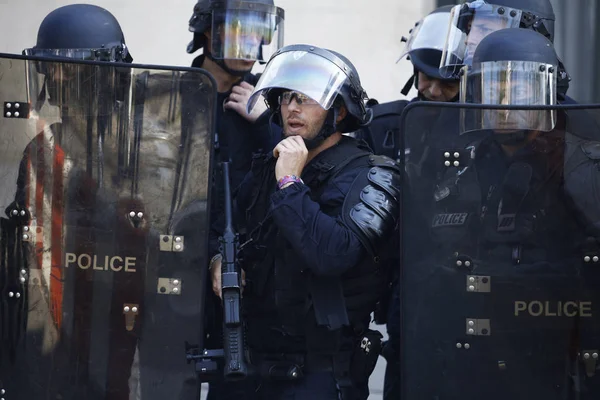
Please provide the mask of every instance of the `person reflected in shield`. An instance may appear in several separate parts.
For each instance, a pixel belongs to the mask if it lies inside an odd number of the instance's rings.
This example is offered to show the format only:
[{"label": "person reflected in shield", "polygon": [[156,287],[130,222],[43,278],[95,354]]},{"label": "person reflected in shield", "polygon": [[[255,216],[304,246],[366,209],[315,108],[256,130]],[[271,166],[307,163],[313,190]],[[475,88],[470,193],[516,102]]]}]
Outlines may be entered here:
[{"label": "person reflected in shield", "polygon": [[[109,120],[122,95],[118,89],[127,84],[127,77],[110,68],[94,70],[91,66],[73,63],[68,61],[132,62],[132,58],[126,45],[121,27],[113,15],[103,8],[91,5],[79,4],[59,8],[46,15],[39,28],[36,45],[22,52],[32,59],[25,61],[30,101],[29,119],[36,122],[35,135],[24,152],[19,170],[15,200],[6,210],[7,216],[21,218],[15,228],[16,252],[21,258],[19,288],[26,311],[21,316],[23,329],[11,345],[22,349],[23,341],[29,341],[27,351],[12,358],[16,388],[11,391],[16,394],[24,390],[23,397],[40,398],[50,393],[63,398],[93,396],[106,392],[116,396],[129,391],[137,333],[125,330],[121,295],[124,284],[134,298],[130,303],[140,303],[143,296],[143,281],[134,277],[128,284],[115,279],[112,289],[117,293],[113,299],[108,287],[96,284],[92,270],[106,267],[115,270],[125,268],[115,257],[107,264],[102,256],[96,254],[102,247],[96,232],[113,229],[109,225],[117,212],[100,193],[103,177],[101,144],[104,135],[110,135]],[[98,322],[104,331],[114,329],[115,306],[122,333],[120,338],[110,337],[126,350],[119,353],[111,352],[106,362],[113,365],[112,372],[98,375],[93,353],[92,335]],[[95,296],[106,297],[104,321],[97,321],[92,311]],[[30,385],[18,379],[36,379],[40,385]],[[71,385],[75,376],[84,384]],[[75,354],[79,369],[72,369]],[[34,337],[41,328],[44,338]],[[39,375],[27,375],[39,370]],[[90,120],[97,121],[97,125],[91,125]]]}]

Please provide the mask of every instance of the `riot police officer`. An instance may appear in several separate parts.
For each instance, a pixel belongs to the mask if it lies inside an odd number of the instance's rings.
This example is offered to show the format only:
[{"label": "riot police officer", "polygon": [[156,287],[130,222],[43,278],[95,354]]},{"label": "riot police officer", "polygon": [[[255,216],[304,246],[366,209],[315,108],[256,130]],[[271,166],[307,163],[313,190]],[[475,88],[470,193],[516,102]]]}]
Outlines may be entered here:
[{"label": "riot police officer", "polygon": [[[186,341],[195,341],[202,328],[202,290],[197,288],[203,280],[197,264],[206,264],[206,229],[197,228],[205,220],[209,176],[212,113],[207,110],[193,118],[198,129],[191,136],[182,128],[181,91],[187,87],[202,88],[205,103],[213,104],[216,93],[212,79],[204,70],[185,71],[132,67],[122,63],[131,61],[121,28],[111,12],[97,6],[77,4],[56,9],[43,19],[34,48],[24,50],[25,58],[4,57],[0,65],[4,78],[1,90],[6,100],[2,131],[8,130],[0,147],[8,174],[2,176],[5,196],[14,195],[0,222],[2,252],[11,261],[0,263],[2,282],[2,320],[0,392],[5,398],[127,398],[146,399],[172,397],[193,398],[197,393],[196,372],[185,363],[183,354],[164,350],[171,346],[183,347]],[[187,240],[198,244],[184,248],[180,242],[165,249],[163,237],[181,235],[181,226],[190,220],[197,235],[186,235]],[[202,262],[191,262],[196,248]],[[16,192],[12,172],[18,168]],[[181,291],[182,282],[195,290]]]},{"label": "riot police officer", "polygon": [[218,152],[224,160],[231,158],[233,162],[233,188],[241,180],[250,167],[252,153],[274,144],[266,106],[256,108],[250,115],[246,110],[247,100],[259,78],[251,72],[257,61],[264,64],[276,50],[282,46],[284,35],[284,10],[275,6],[273,0],[249,0],[235,3],[212,0],[198,0],[189,23],[189,29],[193,34],[193,39],[189,44],[186,51],[191,54],[202,48],[204,53],[194,59],[192,66],[202,68],[210,72],[217,82],[219,94],[217,112],[218,127],[217,132]]},{"label": "riot police officer", "polygon": [[[241,186],[237,201],[239,210],[245,210],[244,225],[250,236],[241,251],[246,277],[244,304],[250,360],[261,377],[257,395],[262,399],[314,399],[366,399],[368,395],[368,379],[375,365],[380,349],[380,333],[369,330],[369,317],[386,283],[386,275],[378,261],[385,251],[382,239],[394,233],[398,212],[399,168],[389,159],[372,155],[363,144],[341,133],[352,131],[369,122],[370,117],[364,103],[366,96],[355,68],[345,57],[335,52],[308,45],[293,45],[282,48],[270,61],[249,102],[250,111],[263,94],[286,136],[272,152],[255,160],[251,171]],[[212,265],[213,290],[219,293],[221,259],[216,258]],[[366,198],[381,199],[373,203]]]},{"label": "riot police officer", "polygon": [[[403,38],[406,42],[406,46],[398,60],[399,61],[406,57],[412,63],[414,70],[413,76],[408,80],[401,93],[406,96],[413,85],[417,90],[417,97],[410,101],[456,101],[458,97],[459,86],[458,81],[455,77],[446,78],[440,74],[439,69],[446,34],[450,21],[450,11],[453,6],[444,6],[435,10],[421,20],[411,29],[409,39]],[[399,158],[400,138],[400,125],[399,120],[404,108],[408,103],[405,99],[392,102],[372,105],[373,121],[369,126],[362,129],[357,135],[364,138],[376,154],[381,154],[395,159]]]},{"label": "riot police officer", "polygon": [[[582,175],[595,182],[598,178],[594,149],[599,141],[589,141],[599,131],[590,118],[581,118],[584,112],[557,105],[557,80],[559,61],[551,42],[536,31],[521,29],[502,29],[489,34],[480,42],[473,55],[472,66],[463,68],[460,99],[462,103],[497,106],[488,108],[459,105],[455,107],[461,133],[471,132],[473,141],[466,147],[459,141],[437,153],[439,163],[446,166],[446,172],[429,201],[432,211],[428,218],[429,240],[417,242],[407,238],[404,244],[404,267],[401,279],[404,311],[402,345],[404,393],[408,398],[438,399],[443,397],[473,399],[596,397],[598,384],[594,364],[585,361],[597,356],[585,349],[598,340],[596,325],[587,308],[596,303],[597,273],[588,260],[597,259],[597,243],[589,237],[593,226],[577,204],[591,205],[598,194],[594,186],[574,192],[571,187],[582,184]],[[577,309],[564,312],[564,298],[573,298]],[[420,205],[413,201],[406,212],[411,213]],[[502,109],[502,106],[522,106],[531,109]]]},{"label": "riot police officer", "polygon": [[[443,57],[440,64],[440,72],[443,77],[457,76],[463,65],[470,65],[475,50],[478,44],[486,35],[499,29],[514,28],[531,29],[543,35],[553,42],[554,36],[555,14],[550,0],[469,0],[464,4],[456,6],[452,9],[451,26],[443,50]],[[558,79],[559,103],[573,103],[574,101],[567,96],[570,78],[560,58]]]},{"label": "riot police officer", "polygon": [[[203,53],[194,59],[192,66],[202,68],[210,72],[216,80],[218,88],[217,107],[217,126],[215,140],[215,153],[218,162],[231,160],[230,174],[231,188],[236,189],[250,168],[253,154],[262,151],[269,151],[278,140],[281,130],[271,124],[270,113],[262,102],[249,114],[246,109],[247,101],[259,78],[251,72],[257,62],[264,64],[283,44],[284,34],[284,9],[275,6],[274,0],[245,0],[241,2],[225,2],[217,0],[199,0],[194,7],[193,14],[189,21],[189,29],[194,35],[186,50],[190,54],[202,49]],[[206,304],[205,340],[207,348],[222,348],[222,309],[220,299],[210,294]],[[223,231],[224,199],[222,180],[215,175],[215,185],[211,201],[211,252],[217,252],[217,239]],[[221,384],[219,375],[210,384],[209,399],[224,399],[226,395],[238,400],[249,393],[245,388],[236,389],[236,383]]]},{"label": "riot police officer", "polygon": [[[19,260],[18,254],[31,254],[17,263],[21,271],[21,281],[31,297],[23,296],[31,311],[20,316],[27,326],[36,325],[49,332],[57,332],[52,340],[45,342],[43,351],[29,329],[17,333],[17,342],[8,344],[15,352],[9,366],[17,376],[14,383],[7,384],[6,368],[1,373],[8,394],[23,398],[95,396],[105,392],[109,396],[121,396],[129,392],[129,375],[118,374],[119,368],[130,368],[130,372],[139,376],[139,369],[133,367],[138,348],[136,340],[128,342],[129,333],[112,325],[109,318],[90,312],[88,318],[81,319],[79,310],[93,308],[94,300],[89,291],[95,282],[98,289],[103,289],[108,303],[119,301],[125,287],[133,303],[142,304],[143,282],[138,273],[132,273],[127,284],[116,275],[110,292],[106,286],[101,287],[73,262],[65,253],[89,252],[97,244],[91,239],[85,243],[80,239],[88,230],[80,228],[94,218],[94,202],[101,203],[93,173],[83,174],[78,161],[85,160],[86,141],[91,140],[93,113],[91,103],[104,111],[115,106],[109,93],[114,94],[113,77],[107,70],[97,70],[92,78],[92,67],[69,63],[62,60],[85,61],[132,62],[119,22],[108,10],[94,5],[77,4],[56,8],[44,18],[39,27],[35,46],[23,50],[24,55],[39,58],[39,62],[26,61],[29,94],[33,99],[30,110],[16,109],[17,103],[11,106],[13,117],[37,118],[35,135],[26,146],[20,163],[14,200],[6,210],[8,217],[22,215],[16,226],[14,238],[6,238],[8,221],[2,218],[3,244],[12,243],[9,259]],[[108,377],[87,370],[90,364],[102,365],[107,360],[91,355],[84,342],[92,330],[99,335],[106,334],[107,342],[120,349],[119,355],[104,365],[117,373]],[[81,370],[75,373],[71,367],[74,347]],[[41,354],[52,354],[53,363],[40,363]],[[106,224],[112,224],[114,215],[107,212],[103,216]],[[48,271],[54,278],[46,280],[35,271]],[[51,123],[52,109],[57,111],[58,122]],[[73,384],[73,377],[84,377],[85,383]],[[86,196],[68,196],[76,190]],[[127,238],[121,237],[123,244],[133,245]],[[38,296],[38,285],[47,296]],[[7,89],[6,96],[14,96],[15,92]],[[103,130],[107,125],[99,123],[98,129]],[[4,189],[10,193],[12,187],[7,184]],[[30,385],[31,381],[37,381],[39,385]],[[19,228],[26,233],[18,235]],[[106,354],[114,355],[111,348]],[[104,326],[92,328],[97,323]]]},{"label": "riot police officer", "polygon": [[[406,57],[414,66],[414,73],[402,90],[402,95],[407,95],[413,85],[418,90],[417,97],[410,102],[423,101],[454,102],[458,100],[459,88],[459,80],[453,77],[447,78],[440,74],[439,69],[446,34],[449,26],[451,6],[444,6],[435,10],[414,25],[411,31],[404,50],[398,61]],[[387,363],[385,372],[384,399],[396,399],[400,397],[400,296],[396,275],[393,286],[389,289],[390,299],[386,300],[376,315],[376,322],[383,323],[387,322],[388,340],[385,345],[383,353]],[[401,158],[399,152],[402,148],[400,116],[408,103],[405,99],[391,102],[373,105],[373,121],[368,127],[362,128],[361,132],[375,153],[395,158]],[[421,169],[427,168],[427,160],[426,143],[432,144],[437,141],[430,136],[448,126],[448,121],[435,109],[430,110],[421,110],[423,115],[419,120],[418,130],[423,133],[420,137],[410,136],[411,142],[405,144],[406,149],[405,157],[410,157],[412,164],[419,164]],[[445,138],[441,134],[440,143]]]}]

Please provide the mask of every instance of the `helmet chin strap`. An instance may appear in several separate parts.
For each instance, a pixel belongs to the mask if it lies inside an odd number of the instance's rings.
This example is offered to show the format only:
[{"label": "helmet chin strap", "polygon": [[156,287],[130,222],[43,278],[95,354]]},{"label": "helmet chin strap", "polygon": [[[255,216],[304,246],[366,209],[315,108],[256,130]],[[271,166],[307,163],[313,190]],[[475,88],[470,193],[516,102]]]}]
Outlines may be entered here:
[{"label": "helmet chin strap", "polygon": [[205,52],[205,56],[209,59],[214,62],[222,69],[229,74],[233,76],[239,77],[243,77],[251,71],[241,70],[237,70],[229,68],[225,63],[225,59],[215,59],[210,52]]}]

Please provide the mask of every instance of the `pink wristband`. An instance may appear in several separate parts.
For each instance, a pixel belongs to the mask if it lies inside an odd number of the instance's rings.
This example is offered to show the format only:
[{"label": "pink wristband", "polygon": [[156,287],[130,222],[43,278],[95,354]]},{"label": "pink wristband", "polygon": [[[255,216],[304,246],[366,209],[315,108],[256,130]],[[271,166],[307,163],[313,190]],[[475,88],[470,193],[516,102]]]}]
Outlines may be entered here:
[{"label": "pink wristband", "polygon": [[302,179],[294,175],[287,175],[279,179],[279,180],[277,184],[279,189],[281,189],[287,184],[291,182],[298,183],[303,183]]}]

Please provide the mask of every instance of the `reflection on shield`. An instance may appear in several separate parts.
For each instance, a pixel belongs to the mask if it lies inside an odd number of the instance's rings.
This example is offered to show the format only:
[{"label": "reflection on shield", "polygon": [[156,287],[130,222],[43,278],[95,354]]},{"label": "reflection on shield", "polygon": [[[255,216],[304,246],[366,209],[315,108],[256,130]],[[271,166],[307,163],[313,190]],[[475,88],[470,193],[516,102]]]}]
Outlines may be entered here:
[{"label": "reflection on shield", "polygon": [[[402,399],[596,399],[600,394],[600,173],[600,105],[512,107],[420,102],[409,105],[401,118],[406,154],[403,162],[409,177],[403,199],[403,231],[401,275],[402,344]],[[538,113],[546,116],[551,110],[556,116],[556,125],[551,131],[482,129],[460,132],[464,116],[494,111]]]},{"label": "reflection on shield", "polygon": [[1,193],[0,282],[0,388],[7,399],[128,399],[196,398],[196,372],[185,360],[185,342],[201,343],[204,286],[207,244],[207,204],[216,93],[213,79],[203,70],[139,67],[134,65],[40,61],[18,56],[0,55],[0,104],[3,108],[0,124]]}]

